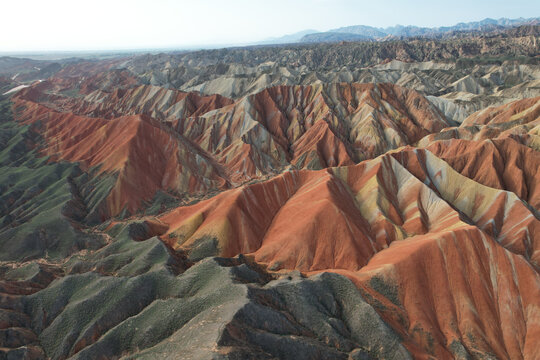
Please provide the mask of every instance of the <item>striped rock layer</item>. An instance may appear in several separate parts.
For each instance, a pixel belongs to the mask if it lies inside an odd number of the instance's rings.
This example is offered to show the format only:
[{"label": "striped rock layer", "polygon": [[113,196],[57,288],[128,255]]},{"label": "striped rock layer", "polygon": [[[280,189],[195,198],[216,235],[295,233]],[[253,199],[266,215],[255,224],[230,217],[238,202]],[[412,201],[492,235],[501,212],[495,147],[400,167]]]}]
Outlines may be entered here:
[{"label": "striped rock layer", "polygon": [[[388,84],[333,84],[302,86],[276,86],[237,100],[135,84],[127,74],[116,72],[123,86],[112,89],[108,78],[96,77],[78,87],[78,96],[65,95],[73,80],[42,82],[20,92],[12,100],[15,119],[38,132],[41,140],[32,145],[51,161],[78,162],[84,170],[113,178],[103,206],[103,220],[127,212],[134,215],[149,207],[157,193],[202,195],[218,189],[222,193],[190,205],[177,206],[131,229],[130,237],[140,245],[152,238],[158,250],[189,267],[207,257],[239,258],[256,265],[273,276],[296,271],[307,277],[329,272],[347,277],[415,359],[486,358],[534,359],[540,352],[540,211],[538,125],[540,118],[540,98],[527,99],[473,113],[458,128],[427,99],[415,91]],[[66,353],[74,354],[90,347],[102,334],[87,334]],[[113,261],[98,265],[81,264],[109,276],[117,272]],[[129,254],[130,262],[139,255]]]}]

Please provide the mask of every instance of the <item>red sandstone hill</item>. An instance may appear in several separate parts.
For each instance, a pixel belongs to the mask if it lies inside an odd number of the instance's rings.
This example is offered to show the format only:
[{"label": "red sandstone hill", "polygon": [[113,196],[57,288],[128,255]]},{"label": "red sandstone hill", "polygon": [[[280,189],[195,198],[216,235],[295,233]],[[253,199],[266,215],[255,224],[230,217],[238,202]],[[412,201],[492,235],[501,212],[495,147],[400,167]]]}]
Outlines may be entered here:
[{"label": "red sandstone hill", "polygon": [[181,192],[200,193],[216,188],[226,188],[228,184],[227,176],[223,170],[195,146],[157,121],[145,115],[124,116],[112,119],[94,118],[57,112],[41,105],[20,99],[14,105],[15,115],[21,122],[37,126],[46,143],[41,151],[43,155],[51,156],[51,160],[60,159],[80,163],[86,168],[99,167],[99,172],[112,174],[117,178],[107,198],[105,216],[116,216],[125,208],[131,213],[141,210],[142,201],[150,201],[159,189]]},{"label": "red sandstone hill", "polygon": [[[473,224],[513,252],[525,256],[535,267],[540,264],[539,244],[533,235],[540,224],[534,211],[525,200],[537,201],[535,188],[530,192],[521,190],[528,198],[522,200],[512,191],[538,180],[536,171],[514,172],[512,179],[494,169],[490,177],[481,177],[454,162],[449,152],[467,144],[455,142],[424,150],[408,148],[353,166],[332,168],[315,172],[307,171],[291,171],[266,182],[245,186],[229,191],[190,207],[182,207],[163,216],[162,220],[170,225],[168,239],[173,247],[193,247],[201,238],[215,237],[220,254],[231,257],[240,252],[260,254],[259,260],[269,264],[273,268],[296,268],[303,271],[313,271],[327,268],[358,269],[365,265],[372,255],[395,241],[422,234],[435,233]],[[354,251],[341,249],[332,256],[317,255],[317,245],[326,244],[331,233],[341,243],[362,246]],[[507,151],[511,149],[534,162],[540,161],[538,154],[509,139],[498,143],[497,147]],[[490,153],[480,144],[472,149],[468,156],[502,161],[503,155]],[[284,244],[273,246],[265,247],[265,239],[274,233]],[[301,248],[293,250],[296,243],[290,243],[288,239],[296,239]],[[309,258],[297,259],[297,254],[311,254]],[[327,223],[330,228],[319,228],[320,223]],[[328,217],[335,217],[335,221],[327,221]],[[503,177],[507,179],[504,183],[499,182]]]},{"label": "red sandstone hill", "polygon": [[196,142],[205,150],[214,154],[220,162],[236,173],[251,177],[291,165],[297,168],[319,169],[330,166],[350,165],[364,159],[368,159],[400,146],[414,143],[428,134],[440,131],[449,124],[436,108],[417,92],[387,84],[334,84],[306,86],[281,86],[269,88],[257,94],[243,98],[233,105],[227,106],[203,116],[181,119],[176,130]]},{"label": "red sandstone hill", "polygon": [[[100,78],[91,69],[83,87],[67,76],[33,85],[14,96],[13,114],[19,124],[30,125],[41,137],[32,144],[52,162],[60,160],[80,163],[84,170],[113,178],[103,206],[104,218],[145,210],[157,192],[200,194],[219,189],[221,194],[188,206],[178,206],[140,224],[113,222],[104,237],[119,236],[110,243],[69,265],[72,272],[94,271],[110,279],[117,274],[173,273],[176,280],[183,269],[208,266],[202,259],[220,255],[222,264],[255,264],[253,273],[269,278],[296,270],[311,278],[324,271],[344,275],[354,283],[367,303],[400,340],[415,359],[490,358],[533,359],[540,351],[540,194],[538,189],[540,158],[536,141],[540,98],[528,99],[475,113],[456,128],[420,93],[389,84],[343,84],[273,87],[238,100],[134,84],[128,74],[120,72]],[[64,357],[87,350],[117,331],[124,337],[115,316],[103,317],[67,350],[45,343]],[[264,321],[234,328],[232,319],[219,341],[225,347],[238,337],[244,347],[252,327],[267,327],[289,340],[303,336],[332,345],[332,351],[343,350],[328,338],[304,330],[290,337],[273,322]],[[38,305],[46,335],[77,315],[77,295],[47,312]],[[159,292],[175,288],[169,278],[165,285],[147,292],[160,295],[159,306],[172,297]],[[128,320],[144,322],[145,305],[129,313]],[[335,325],[338,316],[329,316],[328,328],[337,328],[345,338],[347,327]],[[283,314],[285,310],[261,294],[257,299]],[[323,312],[341,309],[336,300],[324,301]],[[259,306],[247,317],[236,316],[248,322],[263,310]],[[158,257],[167,270],[152,262]],[[110,89],[116,79],[123,85]],[[250,296],[263,290],[250,288]],[[238,303],[248,310],[244,297]]]},{"label": "red sandstone hill", "polygon": [[[235,179],[240,182],[267,174],[275,174],[287,167],[318,169],[330,166],[349,165],[364,159],[368,159],[400,146],[412,144],[429,134],[438,132],[450,124],[436,108],[417,92],[388,84],[344,84],[301,86],[280,86],[266,89],[257,94],[243,98],[236,102],[218,95],[204,96],[194,93],[187,93],[146,85],[121,87],[112,91],[96,90],[81,98],[64,97],[61,92],[70,84],[61,79],[42,83],[20,93],[17,97],[44,104],[58,111],[108,119],[125,115],[145,114],[158,120],[168,122],[177,132],[196,143],[230,171]],[[84,89],[107,87],[99,77],[94,76],[84,81]]]},{"label": "red sandstone hill", "polygon": [[489,107],[483,110],[477,112],[468,117],[461,126],[480,125],[508,124],[506,126],[517,124],[521,125],[535,121],[540,117],[540,97],[515,101],[509,104],[496,107]]},{"label": "red sandstone hill", "polygon": [[[131,87],[128,80],[125,86],[109,91],[100,76],[94,76],[84,81],[85,89],[103,87],[84,96],[73,97],[65,95],[69,86],[73,86],[71,78],[42,82],[20,92],[15,98],[16,117],[23,122],[42,122],[46,129],[52,127],[70,136],[70,144],[58,143],[57,135],[45,134],[49,144],[45,154],[72,161],[84,161],[89,166],[102,165],[102,171],[119,172],[119,165],[110,166],[100,154],[106,151],[108,158],[119,152],[119,161],[146,173],[152,157],[159,168],[154,175],[144,175],[154,179],[134,198],[125,194],[129,187],[118,185],[114,199],[130,199],[126,208],[131,213],[140,208],[141,200],[149,201],[158,189],[192,193],[215,188],[220,189],[231,180],[235,184],[277,173],[288,167],[317,169],[333,166],[351,165],[362,159],[368,159],[394,148],[414,143],[428,134],[440,131],[449,124],[436,108],[417,92],[386,84],[341,84],[313,86],[283,86],[267,89],[258,94],[246,97],[236,102],[218,95],[206,96],[144,85]],[[185,155],[168,156],[170,139],[192,150]],[[109,205],[110,215],[116,215],[123,209],[116,200],[114,205]],[[121,177],[139,177],[138,172],[126,170]],[[160,130],[160,136],[141,128],[147,125]],[[197,155],[205,165],[201,167],[174,164],[195,164]],[[110,144],[110,148],[99,146],[87,147],[86,143],[99,144]],[[124,179],[121,184],[138,183],[139,180]],[[122,72],[109,73],[127,80]],[[65,147],[77,149],[77,153],[65,151]],[[138,114],[146,115],[144,122]],[[168,158],[160,164],[161,156]],[[83,155],[80,149],[88,149]]]},{"label": "red sandstone hill", "polygon": [[[296,269],[309,274],[324,271],[335,271],[348,277],[364,291],[366,298],[394,328],[406,338],[406,347],[420,359],[430,353],[439,358],[453,358],[466,348],[469,353],[486,354],[493,350],[496,357],[528,358],[540,350],[534,340],[540,330],[535,310],[540,292],[540,237],[540,222],[536,211],[529,207],[526,200],[538,201],[523,189],[523,185],[538,182],[537,171],[528,169],[511,175],[496,167],[481,177],[454,159],[467,142],[457,140],[448,143],[436,144],[428,150],[407,148],[353,166],[317,171],[290,171],[269,181],[231,190],[196,205],[176,209],[159,218],[170,227],[161,238],[173,248],[187,250],[194,259],[214,254],[229,257],[242,253],[274,271]],[[512,153],[531,164],[540,161],[540,155],[508,139],[492,143],[474,144],[465,155],[478,160],[506,161],[505,154]],[[524,200],[511,191],[520,190]],[[519,296],[522,302],[512,301]]]},{"label": "red sandstone hill", "polygon": [[526,202],[534,209],[540,209],[540,187],[537,182],[538,170],[540,166],[540,158],[539,153],[526,146],[521,146],[508,139],[495,139],[480,141],[458,140],[446,140],[435,142],[427,148],[461,174],[482,184],[493,188],[510,191]]}]

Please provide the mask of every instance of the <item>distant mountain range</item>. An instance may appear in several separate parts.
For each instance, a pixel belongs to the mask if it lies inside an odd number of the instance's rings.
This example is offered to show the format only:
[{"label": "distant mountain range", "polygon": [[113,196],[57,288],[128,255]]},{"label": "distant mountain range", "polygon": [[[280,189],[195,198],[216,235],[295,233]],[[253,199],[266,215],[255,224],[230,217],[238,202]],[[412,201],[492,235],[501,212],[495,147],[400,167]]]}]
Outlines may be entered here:
[{"label": "distant mountain range", "polygon": [[294,43],[298,42],[304,37],[311,34],[319,33],[319,31],[311,29],[307,30],[304,30],[296,33],[285,35],[281,37],[276,37],[267,39],[260,42],[257,44],[279,44]]},{"label": "distant mountain range", "polygon": [[533,18],[523,18],[511,19],[505,18],[495,19],[487,18],[480,21],[464,23],[459,23],[453,26],[437,27],[433,28],[425,27],[396,25],[392,27],[380,28],[370,26],[362,25],[349,26],[330,30],[325,32],[319,32],[312,30],[307,30],[277,38],[269,39],[257,44],[311,43],[324,42],[357,41],[378,40],[393,38],[426,37],[441,37],[458,32],[481,31],[494,31],[517,26],[535,24],[540,24],[540,17]]}]

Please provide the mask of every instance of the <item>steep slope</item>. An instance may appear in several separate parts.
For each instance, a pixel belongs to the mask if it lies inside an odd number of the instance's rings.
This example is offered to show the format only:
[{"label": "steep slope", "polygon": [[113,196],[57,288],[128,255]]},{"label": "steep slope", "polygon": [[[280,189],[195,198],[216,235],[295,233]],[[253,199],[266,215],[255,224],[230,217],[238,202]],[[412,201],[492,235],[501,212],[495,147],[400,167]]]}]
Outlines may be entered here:
[{"label": "steep slope", "polygon": [[110,250],[120,243],[127,247],[137,247],[143,255],[130,261],[118,270],[123,276],[112,276],[91,272],[81,274],[73,273],[56,281],[44,290],[13,302],[15,306],[24,307],[34,320],[30,328],[36,332],[46,355],[52,358],[86,359],[104,356],[110,358],[125,356],[151,359],[157,356],[164,357],[231,359],[237,358],[280,359],[308,359],[317,358],[348,359],[349,355],[361,358],[368,356],[379,358],[410,359],[408,351],[401,345],[398,337],[381,319],[371,306],[365,302],[353,284],[345,278],[334,274],[324,274],[307,279],[294,275],[274,280],[244,259],[206,259],[179,274],[172,273],[163,263],[174,264],[178,261],[169,256],[161,243],[155,238],[136,243],[125,237],[125,227],[111,244],[103,263],[113,264],[118,262],[117,258],[126,256],[123,252],[112,253]]},{"label": "steep slope", "polygon": [[214,110],[233,103],[233,101],[220,95],[202,96],[196,93],[188,93],[147,85],[141,85],[124,89],[116,89],[112,92],[94,91],[90,93],[82,99],[74,99],[61,104],[63,109],[77,114],[98,117],[110,118],[127,115],[145,114],[162,121],[174,121],[178,119],[194,116],[199,116],[209,111]]},{"label": "steep slope", "polygon": [[[472,177],[467,178],[427,150],[404,149],[357,165],[314,172],[292,171],[266,182],[247,186],[227,192],[193,206],[179,208],[164,215],[160,219],[170,227],[161,238],[174,248],[187,250],[192,260],[214,255],[229,256],[243,254],[273,271],[299,270],[308,274],[324,271],[335,271],[352,279],[361,289],[366,299],[396,331],[406,336],[406,347],[420,358],[430,354],[440,359],[458,356],[489,356],[492,350],[497,357],[528,358],[538,350],[533,341],[539,328],[535,312],[538,307],[537,297],[540,292],[540,240],[537,236],[540,226],[536,212],[513,193],[489,187],[476,182],[466,168],[455,168]],[[516,296],[523,298],[523,304],[513,304],[512,310],[501,312],[494,310]],[[477,282],[494,284],[478,295],[466,286]],[[436,295],[441,275],[447,282],[449,295]],[[504,323],[511,318],[523,332],[515,333]],[[521,146],[509,139],[501,147]],[[522,182],[538,181],[534,172],[534,180],[523,177]],[[485,150],[478,146],[479,159]],[[513,317],[513,311],[524,314]],[[423,274],[434,272],[428,279]],[[463,310],[463,304],[473,304]],[[511,273],[518,273],[513,281]]]},{"label": "steep slope", "polygon": [[537,179],[540,166],[540,156],[538,152],[509,139],[497,139],[493,140],[476,141],[460,140],[449,140],[437,141],[426,148],[444,161],[461,174],[482,184],[494,188],[509,191],[514,193],[534,209],[540,209],[540,190]]},{"label": "steep slope", "polygon": [[[62,266],[65,274],[55,266],[32,263],[21,265],[9,264],[0,268],[3,300],[0,309],[5,334],[20,335],[0,339],[2,353],[12,357],[23,354],[30,358],[85,358],[130,356],[144,358],[167,357],[232,359],[246,357],[296,359],[326,358],[341,359],[366,357],[410,359],[408,351],[402,346],[398,337],[363,298],[351,282],[340,275],[324,274],[306,279],[294,273],[276,279],[243,257],[232,259],[217,258],[204,260],[194,265],[167,249],[161,241],[150,232],[141,237],[145,222],[130,222],[113,226],[108,230],[109,243],[96,252],[76,254]],[[160,221],[147,219],[151,228]]]},{"label": "steep slope", "polygon": [[103,216],[114,216],[125,210],[132,214],[139,210],[143,201],[150,201],[159,189],[176,193],[188,192],[199,193],[210,189],[227,187],[228,182],[224,172],[193,145],[178,135],[171,132],[157,121],[143,115],[121,117],[110,120],[73,115],[69,113],[60,113],[18,97],[14,105],[15,116],[20,122],[37,125],[46,142],[41,154],[49,156],[53,159],[61,159],[73,162],[79,162],[87,169],[99,166],[98,173],[110,173],[115,175],[116,180],[107,198],[107,204]]},{"label": "steep slope", "polygon": [[[316,359],[535,359],[540,351],[540,216],[538,119],[540,98],[508,102],[534,92],[539,73],[533,59],[466,59],[474,53],[528,55],[536,48],[537,35],[516,30],[521,36],[464,38],[458,41],[427,41],[286,47],[278,49],[235,49],[82,62],[62,67],[53,78],[30,85],[0,103],[0,357],[66,359],[111,358]],[[391,58],[449,58],[460,56],[460,61],[404,63]],[[213,90],[234,92],[236,100],[203,93]],[[470,115],[470,111],[505,103]],[[205,90],[185,93],[174,88]]]},{"label": "steep slope", "polygon": [[[305,272],[327,268],[359,269],[376,252],[387,247],[391,242],[422,234],[460,227],[472,223],[513,251],[527,257],[537,267],[539,263],[539,244],[533,235],[539,224],[534,212],[513,193],[490,188],[460,174],[427,150],[406,149],[349,167],[335,168],[317,172],[291,171],[266,182],[242,187],[222,194],[193,206],[179,208],[163,216],[161,220],[170,225],[166,240],[174,247],[200,247],[220,255],[233,256],[239,253],[255,253],[257,260],[267,263],[277,269],[293,267]],[[331,250],[332,256],[323,255],[326,250],[318,251],[317,247],[327,245],[330,234],[339,234],[339,251]],[[330,228],[317,228],[319,222],[312,219],[328,219],[331,213],[335,221],[324,221]],[[306,261],[299,261],[300,254],[312,254]],[[306,247],[293,251],[288,247],[297,245]],[[299,208],[311,209],[308,217]],[[344,262],[338,261],[337,253],[344,255]],[[323,262],[327,261],[336,261],[333,267]],[[352,251],[347,246],[361,246]],[[528,182],[537,178],[535,172],[533,179],[522,179]],[[268,252],[264,247],[268,238]],[[271,244],[279,238],[278,245]],[[467,168],[459,169],[467,174]],[[288,239],[297,239],[293,244]],[[509,146],[520,146],[512,142]]]},{"label": "steep slope", "polygon": [[14,121],[10,110],[12,104],[1,99],[0,107],[3,111],[0,117],[0,262],[23,262],[43,258],[53,259],[58,262],[80,250],[97,249],[104,245],[104,238],[99,234],[85,231],[75,224],[85,218],[92,218],[98,211],[96,204],[104,201],[102,190],[108,187],[109,178],[105,176],[91,180],[76,164],[65,163],[49,163],[46,158],[40,157],[34,146],[36,142],[40,142],[40,135],[31,126],[22,126]]},{"label": "steep slope", "polygon": [[[453,123],[446,120],[439,110],[417,92],[388,84],[334,84],[311,86],[279,86],[266,89],[257,94],[245,97],[236,102],[218,95],[206,96],[145,85],[121,88],[112,91],[96,90],[83,97],[65,96],[71,80],[60,80],[39,83],[17,94],[18,101],[44,105],[39,108],[39,113],[26,114],[25,119],[62,114],[68,116],[63,123],[87,122],[76,118],[81,116],[92,117],[87,124],[89,133],[117,118],[142,114],[163,122],[162,130],[189,140],[201,149],[194,150],[204,158],[211,157],[230,174],[230,180],[237,183],[276,174],[288,167],[318,169],[334,166],[351,165],[361,160],[372,158],[394,148],[414,143],[428,134],[437,132]],[[141,197],[147,200],[156,189],[166,189],[170,184],[149,187]],[[81,156],[66,156],[66,160],[81,160]],[[196,191],[196,186],[184,187],[187,192]],[[135,202],[128,208],[131,213],[139,203]],[[90,161],[90,166],[96,166],[100,161]],[[212,177],[203,170],[202,176]],[[69,114],[73,114],[74,120],[69,120]],[[173,157],[169,161],[182,161]],[[122,122],[136,123],[125,119]],[[115,215],[120,210],[115,206]],[[164,142],[157,138],[153,141]],[[44,114],[51,110],[51,115]],[[49,155],[58,151],[54,149]]]},{"label": "steep slope", "polygon": [[481,111],[474,113],[463,122],[461,126],[484,125],[497,125],[507,127],[515,125],[520,125],[536,121],[540,116],[540,97],[537,97],[514,102],[510,104],[497,107],[489,107]]},{"label": "steep slope", "polygon": [[269,88],[257,94],[243,98],[233,105],[224,107],[201,116],[184,119],[179,122],[176,130],[200,145],[205,150],[216,155],[220,162],[234,171],[251,177],[266,173],[270,170],[283,168],[290,164],[296,167],[317,169],[329,166],[345,165],[371,158],[391,149],[413,143],[429,133],[437,132],[450,125],[436,108],[418,93],[388,84],[332,84],[313,86],[282,86]]},{"label": "steep slope", "polygon": [[474,113],[467,117],[459,127],[451,127],[444,129],[439,133],[427,136],[418,143],[419,146],[425,146],[437,140],[454,139],[476,140],[512,138],[536,150],[540,150],[539,126],[540,122],[540,97],[536,97],[516,101],[503,105],[493,107],[489,107]]},{"label": "steep slope", "polygon": [[406,241],[393,243],[388,249],[375,255],[368,265],[355,274],[347,274],[362,289],[362,293],[392,327],[407,338],[408,348],[415,358],[427,358],[428,354],[438,359],[494,358],[534,359],[540,350],[537,339],[540,331],[538,314],[540,289],[540,276],[523,258],[507,251],[477,228],[467,226],[460,229],[431,236],[417,236]]}]

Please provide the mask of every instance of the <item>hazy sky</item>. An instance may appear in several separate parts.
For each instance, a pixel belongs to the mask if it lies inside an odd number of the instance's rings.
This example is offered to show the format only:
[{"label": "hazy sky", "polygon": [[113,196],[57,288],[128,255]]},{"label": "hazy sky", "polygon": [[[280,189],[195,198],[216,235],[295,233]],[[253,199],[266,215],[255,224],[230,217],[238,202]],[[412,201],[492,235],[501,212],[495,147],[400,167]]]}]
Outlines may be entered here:
[{"label": "hazy sky", "polygon": [[0,51],[57,50],[93,50],[204,46],[242,44],[296,32],[306,29],[327,30],[338,27],[361,24],[382,27],[397,25],[439,26],[452,25],[459,22],[477,21],[489,17],[494,18],[507,17],[511,18],[540,16],[540,0],[454,0],[450,1],[416,0],[412,1],[394,0],[195,0],[97,0],[90,1],[69,0],[4,0],[1,6],[3,16],[0,22]]}]

